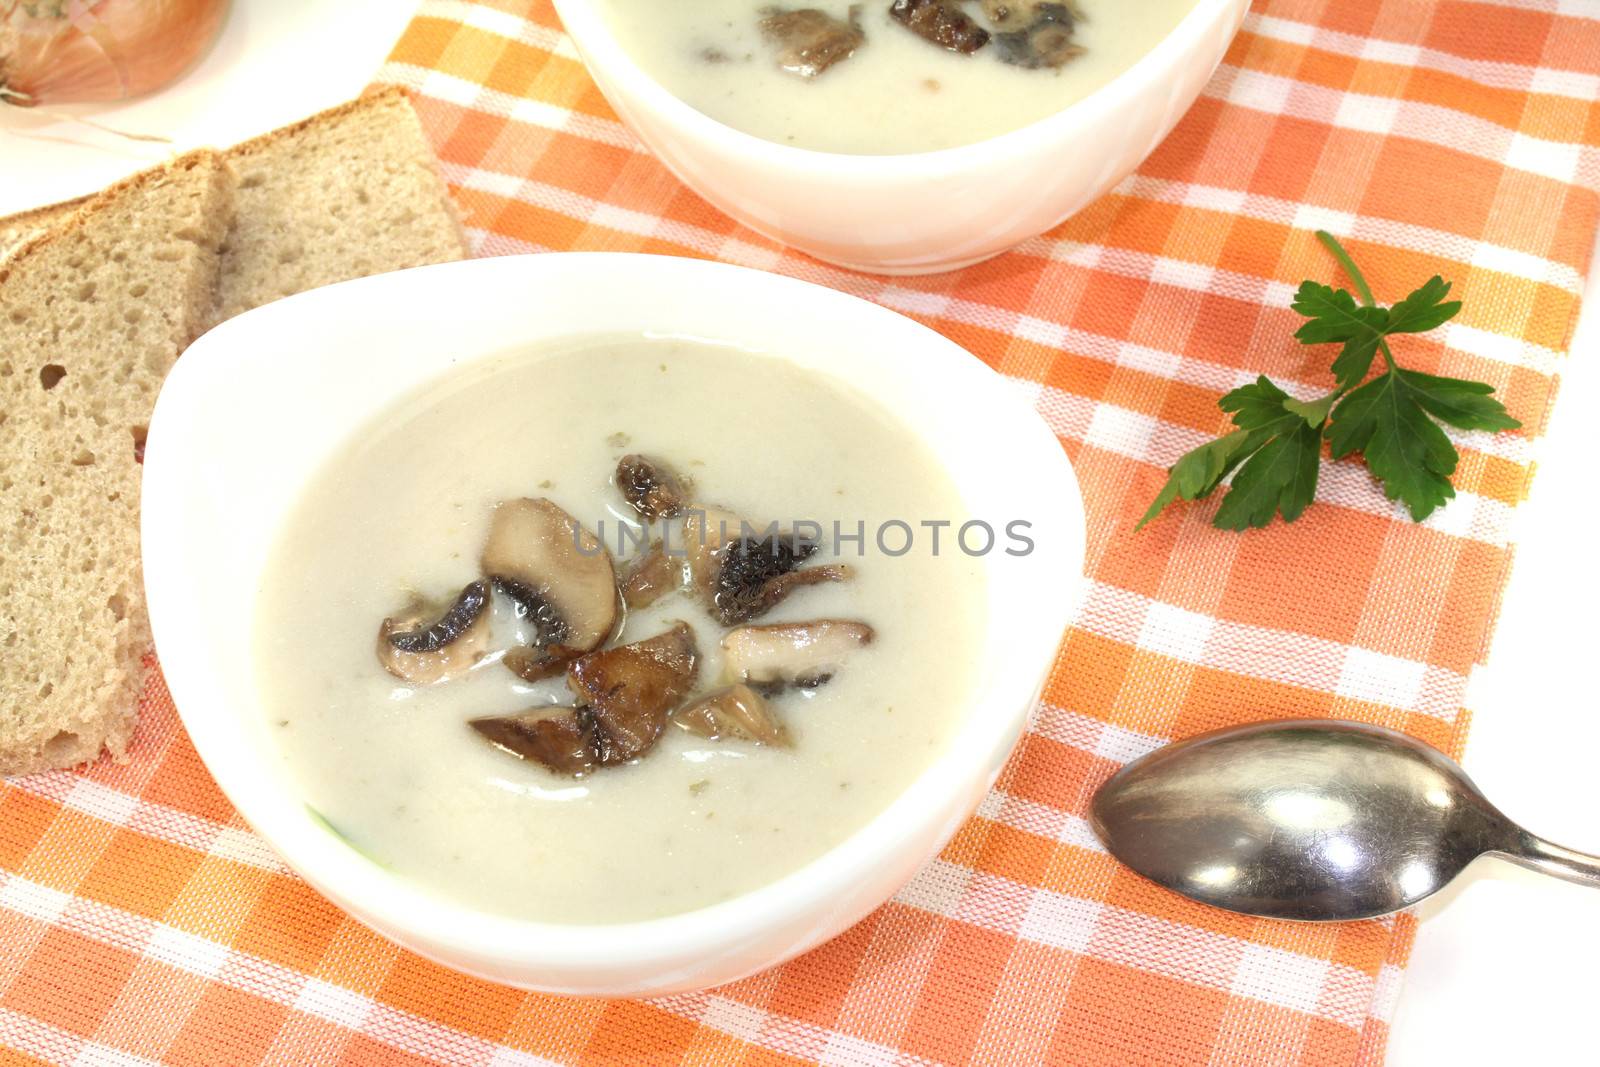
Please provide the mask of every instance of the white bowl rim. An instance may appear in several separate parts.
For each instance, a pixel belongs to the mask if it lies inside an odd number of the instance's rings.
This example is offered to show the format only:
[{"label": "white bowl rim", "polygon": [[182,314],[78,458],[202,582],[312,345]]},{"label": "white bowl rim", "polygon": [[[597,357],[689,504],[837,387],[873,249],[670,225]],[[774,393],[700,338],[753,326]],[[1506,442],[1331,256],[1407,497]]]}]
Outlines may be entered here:
[{"label": "white bowl rim", "polygon": [[[243,791],[221,743],[241,714],[192,702],[182,649],[168,649],[172,667],[166,675],[180,718],[203,762],[243,818],[295,871],[346,911],[391,937],[397,930],[421,939],[407,945],[462,970],[453,953],[520,966],[593,967],[599,960],[639,967],[755,935],[771,925],[771,916],[815,910],[814,896],[843,888],[893,845],[901,827],[917,824],[919,809],[938,807],[924,800],[949,794],[939,779],[944,772],[1007,754],[1014,743],[1012,724],[1027,710],[1008,712],[980,750],[951,743],[894,801],[843,841],[787,875],[717,904],[654,919],[619,923],[569,924],[520,919],[470,908],[379,867],[313,824],[302,800]],[[181,606],[168,599],[166,576],[185,571],[185,553],[172,549],[163,518],[192,490],[186,463],[169,458],[168,425],[207,401],[208,390],[225,381],[226,339],[268,316],[281,317],[318,304],[335,304],[358,289],[371,300],[386,289],[435,289],[443,275],[517,269],[559,276],[585,275],[614,288],[623,271],[700,273],[713,290],[731,281],[786,288],[789,300],[858,305],[857,313],[890,316],[925,343],[918,359],[939,359],[944,369],[1030,416],[996,430],[1020,441],[1061,491],[1040,495],[1037,512],[1066,533],[1056,553],[1038,557],[1062,583],[1015,645],[1010,662],[1030,664],[1028,677],[1009,677],[1006,691],[974,694],[971,702],[983,707],[1030,709],[1081,595],[1085,521],[1077,480],[1059,442],[1043,421],[1005,391],[1002,377],[943,335],[892,310],[837,290],[784,276],[713,261],[632,253],[585,252],[536,254],[465,260],[364,278],[312,290],[241,315],[219,326],[170,372],[151,421],[145,456],[141,531],[150,618],[157,637],[178,627]],[[453,365],[442,364],[427,381],[440,380]],[[711,322],[705,336],[722,341]],[[386,306],[410,306],[391,297]],[[492,355],[486,347],[471,358]]]},{"label": "white bowl rim", "polygon": [[682,100],[636,63],[614,36],[594,0],[552,0],[566,32],[574,42],[581,40],[580,53],[593,52],[609,76],[621,83],[625,95],[649,99],[675,125],[686,129],[700,140],[722,140],[730,151],[748,156],[773,169],[874,179],[890,182],[921,180],[1001,159],[1035,156],[1041,143],[1056,144],[1074,125],[1108,119],[1165,74],[1181,57],[1192,51],[1201,38],[1238,0],[1199,0],[1165,37],[1122,72],[1076,102],[1022,127],[971,143],[921,152],[872,154],[825,151],[774,142],[736,128],[710,116]]}]

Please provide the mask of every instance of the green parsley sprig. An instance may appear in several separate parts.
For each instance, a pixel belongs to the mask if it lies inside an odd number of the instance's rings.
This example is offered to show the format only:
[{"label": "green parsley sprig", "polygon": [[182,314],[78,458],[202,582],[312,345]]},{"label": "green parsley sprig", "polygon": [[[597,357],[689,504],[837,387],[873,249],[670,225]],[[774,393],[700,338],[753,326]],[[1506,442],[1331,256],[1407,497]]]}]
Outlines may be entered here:
[{"label": "green parsley sprig", "polygon": [[[1315,235],[1344,268],[1359,296],[1308,280],[1301,284],[1291,307],[1307,319],[1294,336],[1303,344],[1339,343],[1341,347],[1330,369],[1336,384],[1331,392],[1310,402],[1295,399],[1264,376],[1221,397],[1218,407],[1231,414],[1235,430],[1184,454],[1170,469],[1168,480],[1137,526],[1142,527],[1175,501],[1204,499],[1234,475],[1212,524],[1232,531],[1267,526],[1277,513],[1288,523],[1298,518],[1314,498],[1324,437],[1335,460],[1359,452],[1389,499],[1402,501],[1419,523],[1455,495],[1450,480],[1460,457],[1439,423],[1469,430],[1499,431],[1519,428],[1486,383],[1426,374],[1398,366],[1387,338],[1430,331],[1458,314],[1460,301],[1446,301],[1452,285],[1436,275],[1392,307],[1378,306],[1363,275],[1337,239],[1323,230]],[[1362,385],[1380,352],[1387,369]]]}]

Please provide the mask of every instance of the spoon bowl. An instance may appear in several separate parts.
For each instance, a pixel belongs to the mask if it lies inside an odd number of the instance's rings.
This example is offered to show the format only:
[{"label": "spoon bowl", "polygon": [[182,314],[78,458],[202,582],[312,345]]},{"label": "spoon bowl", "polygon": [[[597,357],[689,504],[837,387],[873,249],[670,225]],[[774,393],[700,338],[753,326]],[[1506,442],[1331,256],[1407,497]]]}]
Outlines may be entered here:
[{"label": "spoon bowl", "polygon": [[1308,921],[1342,921],[1377,917],[1408,908],[1442,888],[1479,856],[1492,853],[1546,873],[1600,887],[1600,860],[1550,844],[1522,830],[1489,802],[1458,765],[1434,749],[1397,731],[1351,721],[1286,720],[1222,729],[1167,746],[1124,767],[1098,791],[1091,805],[1091,826],[1113,855],[1143,876],[1190,898],[1225,909],[1272,918]]}]

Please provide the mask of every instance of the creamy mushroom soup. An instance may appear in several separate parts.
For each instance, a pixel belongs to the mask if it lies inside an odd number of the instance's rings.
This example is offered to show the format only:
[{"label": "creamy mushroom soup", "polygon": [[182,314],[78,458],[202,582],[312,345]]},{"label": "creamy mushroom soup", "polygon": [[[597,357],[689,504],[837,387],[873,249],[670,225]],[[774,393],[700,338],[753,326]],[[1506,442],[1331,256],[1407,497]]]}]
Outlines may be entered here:
[{"label": "creamy mushroom soup", "polygon": [[714,119],[768,140],[823,151],[858,154],[888,154],[927,151],[968,144],[1020,128],[1074,103],[1119,75],[1163,39],[1195,5],[1195,0],[1077,0],[1060,4],[1035,0],[827,0],[779,5],[763,0],[694,0],[677,4],[650,0],[597,0],[621,46],[668,91]]},{"label": "creamy mushroom soup", "polygon": [[[370,860],[459,903],[527,919],[582,923],[647,919],[711,904],[767,883],[819,856],[884,809],[946,745],[969,697],[984,626],[982,560],[958,549],[954,533],[967,517],[948,477],[912,435],[865,395],[784,360],[698,342],[610,336],[497,358],[437,383],[366,427],[313,481],[280,533],[263,580],[256,636],[258,679],[279,751],[311,810]],[[879,528],[896,520],[914,529],[906,554],[889,556],[876,545]],[[908,538],[891,525],[884,544],[897,553]],[[936,550],[924,524],[949,520]]]}]

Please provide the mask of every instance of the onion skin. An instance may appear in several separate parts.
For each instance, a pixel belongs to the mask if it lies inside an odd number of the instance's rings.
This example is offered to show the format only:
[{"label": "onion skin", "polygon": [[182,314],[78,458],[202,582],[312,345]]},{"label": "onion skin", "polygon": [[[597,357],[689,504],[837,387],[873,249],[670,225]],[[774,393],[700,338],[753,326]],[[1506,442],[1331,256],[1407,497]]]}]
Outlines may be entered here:
[{"label": "onion skin", "polygon": [[228,0],[0,0],[0,100],[20,106],[122,100],[165,87],[192,66],[219,35]]}]

